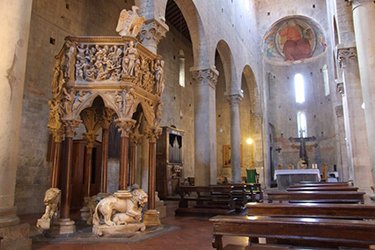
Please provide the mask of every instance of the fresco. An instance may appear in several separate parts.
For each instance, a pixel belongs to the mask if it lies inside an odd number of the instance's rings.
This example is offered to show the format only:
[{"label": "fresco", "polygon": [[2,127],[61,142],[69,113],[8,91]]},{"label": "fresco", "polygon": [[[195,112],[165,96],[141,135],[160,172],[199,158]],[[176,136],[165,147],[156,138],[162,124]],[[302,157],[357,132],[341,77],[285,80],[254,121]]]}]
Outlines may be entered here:
[{"label": "fresco", "polygon": [[264,37],[264,51],[265,59],[275,63],[280,62],[290,62],[297,63],[313,57],[318,56],[324,52],[326,48],[326,45],[323,33],[316,24],[302,17],[294,17],[292,18],[285,19],[275,24],[268,33]]}]

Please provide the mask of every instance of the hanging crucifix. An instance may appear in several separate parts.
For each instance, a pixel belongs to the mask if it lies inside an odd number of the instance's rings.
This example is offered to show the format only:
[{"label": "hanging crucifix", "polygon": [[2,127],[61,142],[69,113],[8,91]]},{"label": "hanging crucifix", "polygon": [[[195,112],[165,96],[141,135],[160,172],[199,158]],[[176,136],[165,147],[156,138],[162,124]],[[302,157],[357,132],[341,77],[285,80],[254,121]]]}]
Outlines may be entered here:
[{"label": "hanging crucifix", "polygon": [[289,139],[290,142],[298,142],[300,143],[299,154],[299,158],[303,160],[308,164],[308,159],[306,149],[306,142],[314,141],[316,140],[315,136],[309,137],[304,137],[304,133],[305,131],[301,129],[299,132],[300,133],[300,137],[295,138],[291,137]]}]

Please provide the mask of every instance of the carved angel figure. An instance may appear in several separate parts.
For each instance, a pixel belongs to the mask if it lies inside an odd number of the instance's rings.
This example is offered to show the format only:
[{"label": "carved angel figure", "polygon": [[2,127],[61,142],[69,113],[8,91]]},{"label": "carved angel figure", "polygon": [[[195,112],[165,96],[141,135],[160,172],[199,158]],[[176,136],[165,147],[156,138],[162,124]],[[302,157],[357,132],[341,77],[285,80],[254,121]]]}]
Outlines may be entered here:
[{"label": "carved angel figure", "polygon": [[121,11],[120,15],[116,29],[116,32],[118,32],[120,36],[131,36],[136,37],[140,31],[140,29],[143,24],[145,20],[143,16],[141,17],[138,15],[137,10],[140,9],[136,6],[132,6],[132,10],[127,11],[125,9]]}]

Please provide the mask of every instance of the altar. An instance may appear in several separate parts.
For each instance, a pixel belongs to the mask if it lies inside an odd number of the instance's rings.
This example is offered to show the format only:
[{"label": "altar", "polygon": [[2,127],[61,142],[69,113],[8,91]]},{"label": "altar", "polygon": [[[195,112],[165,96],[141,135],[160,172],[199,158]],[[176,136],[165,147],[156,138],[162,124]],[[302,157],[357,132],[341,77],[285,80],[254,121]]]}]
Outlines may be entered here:
[{"label": "altar", "polygon": [[277,185],[279,189],[284,189],[292,185],[301,181],[313,181],[317,182],[321,180],[320,176],[320,172],[319,169],[282,169],[280,170],[275,170],[274,175],[274,179],[278,180],[277,181]]}]

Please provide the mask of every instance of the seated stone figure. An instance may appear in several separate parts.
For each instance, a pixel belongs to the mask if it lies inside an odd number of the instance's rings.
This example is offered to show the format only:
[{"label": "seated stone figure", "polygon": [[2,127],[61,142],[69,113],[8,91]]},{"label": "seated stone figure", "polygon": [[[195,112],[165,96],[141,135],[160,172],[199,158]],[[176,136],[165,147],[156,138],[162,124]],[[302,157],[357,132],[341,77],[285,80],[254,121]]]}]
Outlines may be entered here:
[{"label": "seated stone figure", "polygon": [[61,198],[61,192],[62,191],[57,188],[51,188],[46,191],[44,199],[44,203],[46,207],[45,212],[40,219],[38,219],[36,227],[43,229],[48,229],[50,228],[51,220],[58,215],[58,211]]}]

